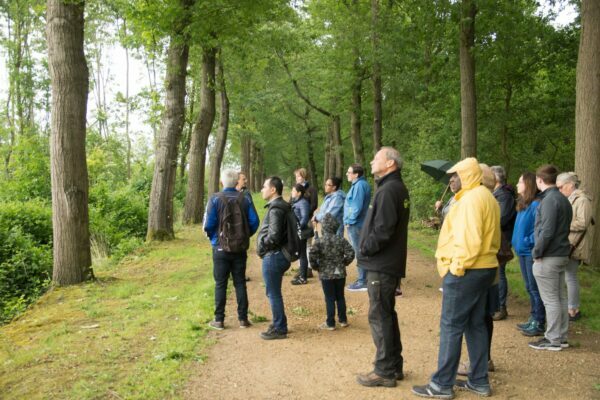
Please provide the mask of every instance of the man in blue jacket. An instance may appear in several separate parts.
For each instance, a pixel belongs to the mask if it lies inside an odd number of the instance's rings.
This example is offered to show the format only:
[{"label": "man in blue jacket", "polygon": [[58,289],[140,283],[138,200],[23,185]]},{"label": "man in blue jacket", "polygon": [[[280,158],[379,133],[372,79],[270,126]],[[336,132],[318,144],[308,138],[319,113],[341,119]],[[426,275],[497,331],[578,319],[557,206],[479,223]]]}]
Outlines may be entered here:
[{"label": "man in blue jacket", "polygon": [[240,328],[246,328],[251,325],[248,319],[248,300],[245,275],[249,238],[257,231],[259,224],[259,219],[253,206],[244,193],[236,190],[239,174],[236,170],[226,169],[221,174],[221,181],[224,191],[213,194],[208,202],[204,223],[204,229],[211,242],[213,257],[213,274],[215,282],[215,312],[214,320],[209,323],[210,328],[220,330],[224,329],[224,322],[227,293],[227,284],[231,273],[235,289],[238,308],[238,317]]},{"label": "man in blue jacket", "polygon": [[[364,176],[364,169],[360,164],[354,163],[348,169],[346,175],[348,180],[352,185],[346,196],[344,206],[343,221],[346,228],[353,248],[356,255],[358,255],[359,249],[359,242],[360,232],[367,214],[370,202],[371,192],[370,186]],[[367,291],[366,271],[357,263],[358,277],[356,281],[347,286],[349,291]]]}]

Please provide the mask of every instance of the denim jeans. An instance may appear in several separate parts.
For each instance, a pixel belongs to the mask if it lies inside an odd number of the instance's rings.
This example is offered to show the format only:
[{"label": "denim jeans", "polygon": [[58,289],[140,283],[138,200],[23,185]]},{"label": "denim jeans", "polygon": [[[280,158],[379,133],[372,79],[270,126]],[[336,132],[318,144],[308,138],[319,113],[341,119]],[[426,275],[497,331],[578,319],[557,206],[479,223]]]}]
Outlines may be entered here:
[{"label": "denim jeans", "polygon": [[365,285],[367,280],[366,275],[367,275],[366,270],[358,266],[359,243],[360,233],[361,228],[354,225],[348,225],[347,228],[348,235],[351,244],[354,250],[357,261],[357,272],[358,270],[357,281],[361,284]]},{"label": "denim jeans", "polygon": [[439,390],[448,390],[454,386],[461,353],[462,337],[465,336],[471,368],[468,378],[469,382],[477,387],[485,388],[489,387],[488,372],[488,329],[486,325],[486,312],[487,294],[496,274],[496,268],[489,269],[468,269],[461,278],[448,272],[443,279],[443,285],[442,312],[440,322],[440,344],[438,358],[438,370],[432,375],[431,382],[432,386]]},{"label": "denim jeans", "polygon": [[403,372],[403,366],[402,347],[398,319],[395,309],[395,291],[398,285],[399,278],[392,275],[374,271],[367,271],[367,284],[369,300],[369,307],[368,318],[373,340],[376,347],[376,352],[374,364],[374,372],[379,376],[390,379],[395,379],[396,373]]},{"label": "denim jeans", "polygon": [[506,263],[504,263],[499,265],[499,275],[498,290],[499,300],[498,298],[499,305],[498,309],[502,308],[506,308],[508,289],[508,284],[506,274]]},{"label": "denim jeans", "polygon": [[248,299],[246,285],[245,275],[247,254],[245,252],[241,253],[230,253],[213,247],[213,274],[215,282],[215,321],[224,322],[227,294],[227,287],[230,273],[232,276],[236,294],[238,318],[240,320],[246,320],[248,317]]},{"label": "denim jeans", "polygon": [[283,275],[290,267],[290,263],[285,257],[281,251],[267,253],[262,260],[262,272],[266,290],[266,294],[270,303],[272,315],[272,324],[275,329],[282,333],[287,333],[287,320],[284,309],[284,304],[281,290]]},{"label": "denim jeans", "polygon": [[541,324],[545,324],[546,318],[546,314],[544,305],[539,292],[537,283],[533,273],[533,259],[531,255],[527,255],[525,256],[519,256],[519,259],[521,271],[525,285],[527,291],[530,299],[530,314],[533,319]]},{"label": "denim jeans", "polygon": [[562,341],[567,340],[569,320],[567,301],[567,296],[565,282],[565,272],[569,259],[566,257],[543,257],[540,262],[535,262],[533,266],[533,271],[546,311],[546,327],[545,338],[550,341],[553,345],[560,345]]},{"label": "denim jeans", "polygon": [[343,323],[347,322],[346,305],[344,290],[346,279],[342,278],[340,279],[325,279],[321,280],[323,290],[325,298],[327,318],[326,322],[329,327],[335,326],[335,315],[336,303],[339,322]]},{"label": "denim jeans", "polygon": [[299,268],[298,275],[304,279],[305,280],[307,279],[308,265],[307,241],[306,239],[305,239],[300,241],[299,258]]}]

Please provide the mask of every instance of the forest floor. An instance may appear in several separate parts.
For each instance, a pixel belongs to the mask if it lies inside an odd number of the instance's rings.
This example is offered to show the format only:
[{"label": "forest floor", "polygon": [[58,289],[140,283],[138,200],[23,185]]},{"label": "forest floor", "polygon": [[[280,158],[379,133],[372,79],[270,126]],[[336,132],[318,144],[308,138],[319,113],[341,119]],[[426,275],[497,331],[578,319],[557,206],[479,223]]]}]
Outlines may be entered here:
[{"label": "forest floor", "polygon": [[[409,251],[407,277],[402,283],[403,297],[397,299],[396,307],[399,317],[403,349],[405,379],[395,388],[367,388],[356,384],[356,374],[370,372],[375,351],[367,321],[368,299],[366,292],[346,292],[350,327],[321,332],[317,327],[325,318],[323,294],[318,278],[311,279],[307,285],[291,286],[291,271],[284,277],[283,294],[290,332],[286,340],[266,341],[259,337],[260,332],[266,330],[269,322],[256,323],[249,329],[238,329],[234,292],[230,289],[224,330],[209,333],[217,342],[209,349],[206,362],[198,366],[184,392],[184,397],[190,399],[381,399],[416,398],[410,391],[414,384],[425,384],[436,366],[439,341],[439,321],[441,305],[440,280],[432,257],[414,249]],[[528,306],[522,301],[510,297],[508,319],[495,323],[492,355],[496,368],[490,377],[494,397],[500,399],[600,399],[600,334],[591,332],[576,324],[572,325],[569,334],[570,348],[559,352],[537,351],[526,346],[531,339],[523,336],[516,330],[515,324],[528,318]],[[270,310],[261,276],[260,260],[253,253],[248,260],[248,287],[250,308],[256,315],[270,318]],[[478,396],[465,392],[457,392],[457,398],[474,399]],[[349,282],[356,277],[356,269],[353,263],[349,268]]]}]

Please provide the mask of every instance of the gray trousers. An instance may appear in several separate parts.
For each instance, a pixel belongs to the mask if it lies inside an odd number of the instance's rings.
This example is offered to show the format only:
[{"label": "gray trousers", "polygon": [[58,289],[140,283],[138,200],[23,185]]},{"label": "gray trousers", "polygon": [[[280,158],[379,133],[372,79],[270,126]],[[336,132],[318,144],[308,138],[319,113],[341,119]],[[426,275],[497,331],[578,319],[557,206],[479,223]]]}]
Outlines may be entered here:
[{"label": "gray trousers", "polygon": [[568,308],[572,310],[579,309],[580,305],[580,287],[579,282],[577,276],[577,272],[581,262],[580,260],[569,259],[566,269],[566,280],[568,295]]},{"label": "gray trousers", "polygon": [[533,272],[543,302],[546,310],[546,326],[545,338],[555,345],[560,345],[561,341],[567,341],[569,319],[567,303],[567,293],[565,285],[565,275],[566,269],[569,259],[566,257],[545,257],[533,264]]}]

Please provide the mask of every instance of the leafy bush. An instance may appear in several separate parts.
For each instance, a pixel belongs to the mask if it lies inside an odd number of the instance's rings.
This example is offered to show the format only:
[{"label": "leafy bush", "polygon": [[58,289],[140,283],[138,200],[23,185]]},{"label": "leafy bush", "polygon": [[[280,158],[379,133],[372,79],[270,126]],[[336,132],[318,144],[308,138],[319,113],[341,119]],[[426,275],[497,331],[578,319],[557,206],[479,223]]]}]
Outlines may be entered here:
[{"label": "leafy bush", "polygon": [[22,202],[15,201],[0,203],[0,231],[5,232],[17,227],[24,233],[30,236],[32,240],[41,245],[51,245],[53,233],[52,230],[52,213],[51,206],[39,200],[32,200],[34,201]]}]

